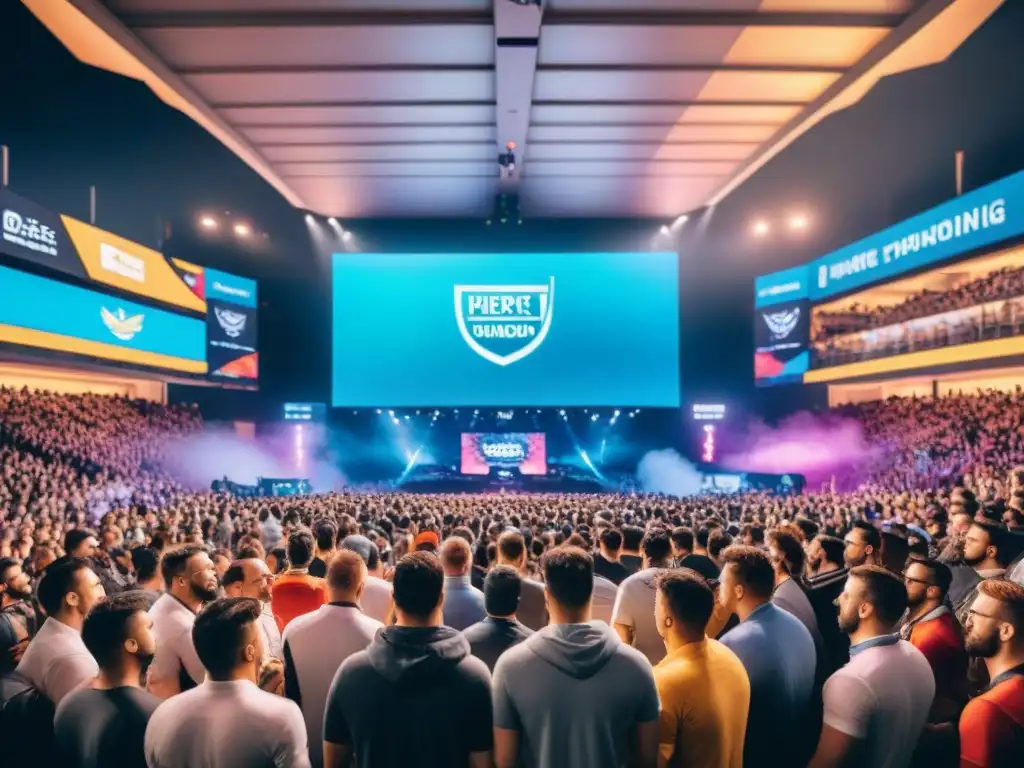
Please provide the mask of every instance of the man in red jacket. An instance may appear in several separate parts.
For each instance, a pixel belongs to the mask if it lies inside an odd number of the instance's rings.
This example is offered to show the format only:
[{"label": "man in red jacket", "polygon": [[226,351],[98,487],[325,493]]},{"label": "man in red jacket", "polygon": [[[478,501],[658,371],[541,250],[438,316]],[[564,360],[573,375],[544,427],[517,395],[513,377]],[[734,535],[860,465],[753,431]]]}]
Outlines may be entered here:
[{"label": "man in red jacket", "polygon": [[961,768],[1004,768],[1019,767],[1024,756],[1024,587],[1008,580],[988,579],[978,584],[978,593],[969,610],[965,642],[968,653],[983,659],[991,681],[987,689],[967,705],[960,720]]}]

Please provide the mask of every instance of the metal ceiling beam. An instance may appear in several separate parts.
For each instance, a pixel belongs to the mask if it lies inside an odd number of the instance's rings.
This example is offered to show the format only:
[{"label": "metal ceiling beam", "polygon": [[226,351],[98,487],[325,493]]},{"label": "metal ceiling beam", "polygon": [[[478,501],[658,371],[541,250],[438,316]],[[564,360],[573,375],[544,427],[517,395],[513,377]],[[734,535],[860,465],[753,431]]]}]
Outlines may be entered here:
[{"label": "metal ceiling beam", "polygon": [[486,12],[458,11],[425,11],[377,12],[373,11],[305,12],[200,12],[163,12],[122,14],[118,17],[124,25],[132,29],[223,28],[260,28],[381,26],[395,27],[433,25],[491,25],[492,15]]},{"label": "metal ceiling beam", "polygon": [[623,2],[623,11],[593,10],[560,10],[553,8],[545,11],[544,22],[547,26],[564,25],[657,26],[666,27],[734,26],[749,27],[782,26],[845,27],[873,27],[892,28],[898,26],[908,14],[896,13],[850,13],[813,11],[809,12],[759,11],[718,12],[645,10],[628,8],[629,2]]},{"label": "metal ceiling beam", "polygon": [[[504,151],[509,142],[515,142],[515,169],[509,176],[499,179],[498,192],[504,194],[515,194],[518,190],[526,153],[535,76],[537,68],[539,38],[544,8],[536,6],[521,6],[506,0],[494,0],[495,59],[497,144],[495,156]],[[495,173],[499,170],[496,162]]]}]

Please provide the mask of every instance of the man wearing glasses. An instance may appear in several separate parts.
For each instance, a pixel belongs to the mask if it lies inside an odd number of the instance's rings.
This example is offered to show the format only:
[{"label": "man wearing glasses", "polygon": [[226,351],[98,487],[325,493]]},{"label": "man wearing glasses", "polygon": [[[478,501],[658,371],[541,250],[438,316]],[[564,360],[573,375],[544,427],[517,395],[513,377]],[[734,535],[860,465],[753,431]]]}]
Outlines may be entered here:
[{"label": "man wearing glasses", "polygon": [[962,768],[998,768],[1020,765],[1024,751],[1024,587],[1004,579],[990,579],[979,583],[977,594],[968,612],[965,643],[968,654],[983,659],[990,678],[989,687],[965,707],[959,724]]}]

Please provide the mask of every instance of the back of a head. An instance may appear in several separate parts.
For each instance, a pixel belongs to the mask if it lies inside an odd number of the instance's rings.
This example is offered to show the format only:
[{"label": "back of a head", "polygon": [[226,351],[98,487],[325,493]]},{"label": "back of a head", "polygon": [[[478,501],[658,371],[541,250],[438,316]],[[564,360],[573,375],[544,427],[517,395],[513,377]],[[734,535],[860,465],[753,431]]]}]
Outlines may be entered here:
[{"label": "back of a head", "polygon": [[54,616],[60,612],[64,605],[65,595],[75,591],[80,572],[90,568],[88,562],[82,559],[65,557],[57,560],[47,567],[37,590],[37,596],[42,607],[48,616]]},{"label": "back of a head", "polygon": [[313,528],[317,548],[322,552],[328,552],[334,548],[337,540],[338,532],[338,526],[330,520],[326,519],[320,519],[315,522]]},{"label": "back of a head", "polygon": [[821,534],[817,538],[827,562],[838,565],[842,565],[844,561],[844,555],[845,543],[843,539],[836,537]]},{"label": "back of a head", "polygon": [[485,609],[489,615],[499,617],[507,617],[513,615],[517,611],[521,592],[521,578],[516,570],[509,566],[496,566],[487,573],[484,583]]},{"label": "back of a head", "polygon": [[288,563],[291,568],[301,569],[307,568],[314,558],[314,539],[311,533],[305,529],[298,529],[291,532],[288,537],[286,548]]},{"label": "back of a head", "polygon": [[882,540],[882,563],[891,571],[896,574],[902,573],[910,551],[909,543],[907,537],[893,531],[885,531],[881,534]]},{"label": "back of a head", "polygon": [[722,552],[722,557],[725,565],[731,567],[737,581],[745,590],[755,597],[765,599],[770,598],[774,589],[775,575],[769,556],[761,549],[753,546],[733,544]]},{"label": "back of a head", "polygon": [[798,538],[788,531],[772,530],[767,533],[766,540],[769,546],[777,549],[782,557],[782,563],[786,572],[792,577],[801,578],[803,571],[805,556],[804,550]]},{"label": "back of a head", "polygon": [[347,550],[340,550],[332,557],[328,565],[327,576],[327,582],[332,601],[336,599],[334,595],[344,595],[353,598],[365,582],[367,567],[364,561],[356,552]]},{"label": "back of a head", "polygon": [[217,680],[227,679],[242,661],[242,650],[247,640],[252,634],[252,625],[258,621],[262,607],[258,600],[250,598],[220,598],[206,605],[196,618],[192,630],[192,638],[196,653],[212,679]]},{"label": "back of a head", "polygon": [[368,570],[375,570],[379,562],[380,557],[377,545],[367,537],[360,534],[353,534],[345,537],[342,541],[340,546],[342,550],[352,551],[356,554],[363,560],[366,565]]},{"label": "back of a head", "polygon": [[644,537],[644,528],[633,525],[624,525],[621,530],[623,538],[623,548],[631,552],[639,551],[641,545]]},{"label": "back of a head", "polygon": [[498,551],[503,560],[514,562],[518,562],[524,555],[526,551],[525,537],[518,531],[510,530],[504,532],[498,537],[497,544]]},{"label": "back of a head", "polygon": [[694,534],[692,530],[685,527],[680,526],[673,529],[671,533],[671,539],[673,544],[677,550],[692,551],[694,547]]},{"label": "back of a head", "polygon": [[244,581],[245,577],[243,560],[239,559],[232,562],[226,570],[220,581],[222,587],[226,589],[236,584]]},{"label": "back of a head", "polygon": [[716,528],[710,532],[706,540],[706,550],[709,557],[716,560],[720,555],[722,551],[731,545],[734,539],[727,532]]},{"label": "back of a head", "polygon": [[907,605],[907,592],[903,579],[881,566],[861,565],[850,570],[850,577],[858,580],[862,584],[864,600],[872,605],[879,622],[885,627],[894,627],[902,617]]},{"label": "back of a head", "polygon": [[641,550],[651,564],[662,564],[669,560],[672,554],[672,547],[670,535],[666,529],[659,527],[652,527],[645,535],[641,544]]},{"label": "back of a head", "polygon": [[613,528],[607,528],[601,532],[599,538],[600,542],[609,552],[614,553],[618,552],[622,546],[623,538],[621,532]]},{"label": "back of a head", "polygon": [[673,618],[683,624],[690,630],[697,633],[703,633],[714,610],[715,598],[713,590],[704,578],[690,569],[665,570],[659,574],[656,583]]},{"label": "back of a head", "polygon": [[167,551],[161,557],[161,571],[166,587],[170,589],[175,578],[182,576],[186,573],[188,561],[194,556],[204,551],[201,547],[192,545],[178,547]]},{"label": "back of a head", "polygon": [[396,607],[404,613],[417,620],[426,621],[441,603],[444,583],[444,572],[440,562],[436,555],[426,552],[414,552],[403,557],[396,566],[393,579],[393,596]]},{"label": "back of a head", "polygon": [[144,593],[137,591],[129,591],[103,598],[91,609],[84,622],[81,636],[84,644],[101,668],[107,668],[118,665],[130,621],[136,613],[144,613],[148,610],[149,602]]},{"label": "back of a head", "polygon": [[577,611],[585,607],[591,599],[594,582],[593,572],[594,566],[592,557],[580,548],[563,546],[547,551],[543,557],[542,566],[547,590],[551,597],[563,608],[572,611]]},{"label": "back of a head", "polygon": [[130,554],[137,581],[141,583],[149,581],[157,574],[160,563],[160,554],[155,549],[145,546],[131,549]]},{"label": "back of a head", "polygon": [[444,541],[441,550],[441,560],[446,573],[453,575],[466,574],[472,562],[472,552],[468,543],[462,537],[452,537]]}]

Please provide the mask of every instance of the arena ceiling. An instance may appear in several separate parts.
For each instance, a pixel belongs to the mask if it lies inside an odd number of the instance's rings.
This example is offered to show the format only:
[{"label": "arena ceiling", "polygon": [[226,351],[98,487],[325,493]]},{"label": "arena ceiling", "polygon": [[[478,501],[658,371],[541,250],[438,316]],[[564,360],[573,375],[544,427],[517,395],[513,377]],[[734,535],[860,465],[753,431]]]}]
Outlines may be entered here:
[{"label": "arena ceiling", "polygon": [[[545,0],[542,8],[501,0],[21,0],[81,61],[140,80],[219,139],[297,207],[330,216],[484,216],[499,192],[518,194],[525,216],[630,216],[670,218],[721,200],[777,153],[832,112],[857,102],[881,77],[943,60],[997,9],[1003,0]],[[497,156],[509,141],[516,142],[516,171],[499,179]]]}]

